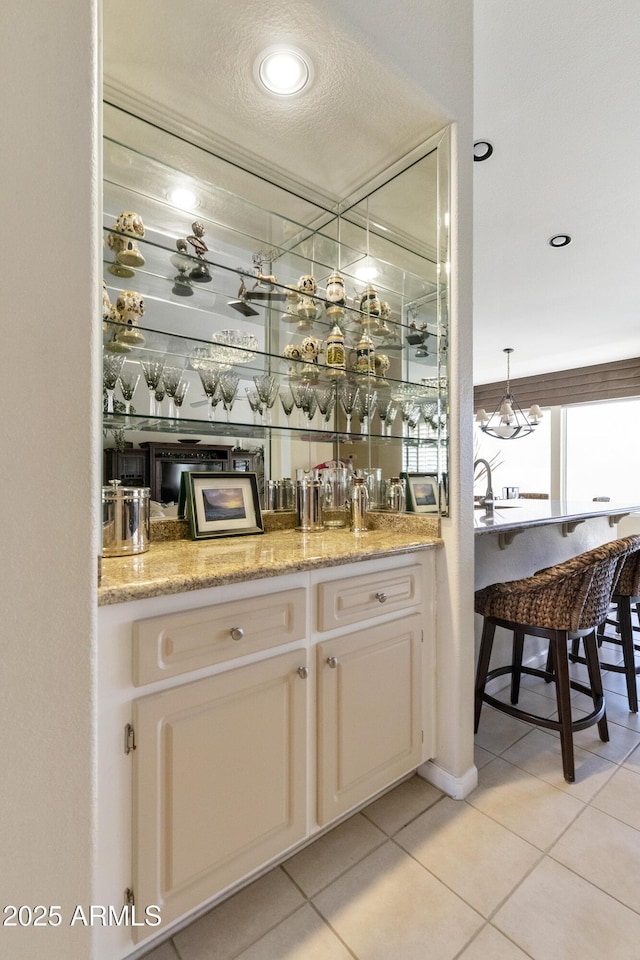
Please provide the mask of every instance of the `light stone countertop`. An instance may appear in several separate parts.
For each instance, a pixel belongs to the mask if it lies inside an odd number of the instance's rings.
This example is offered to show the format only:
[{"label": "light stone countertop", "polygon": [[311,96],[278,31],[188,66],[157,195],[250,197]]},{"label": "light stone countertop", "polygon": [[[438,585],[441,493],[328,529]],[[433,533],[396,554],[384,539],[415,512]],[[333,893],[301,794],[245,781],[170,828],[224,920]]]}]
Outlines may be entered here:
[{"label": "light stone countertop", "polygon": [[264,534],[194,541],[188,540],[168,540],[152,543],[147,552],[133,556],[102,559],[102,574],[98,594],[99,606],[164,595],[186,592],[229,583],[259,579],[437,547],[443,544],[436,531],[427,524],[415,523],[415,517],[412,524],[399,524],[397,529],[385,523],[382,529],[372,529],[362,534],[354,534],[346,530],[328,530],[305,534],[291,529],[275,530]]}]

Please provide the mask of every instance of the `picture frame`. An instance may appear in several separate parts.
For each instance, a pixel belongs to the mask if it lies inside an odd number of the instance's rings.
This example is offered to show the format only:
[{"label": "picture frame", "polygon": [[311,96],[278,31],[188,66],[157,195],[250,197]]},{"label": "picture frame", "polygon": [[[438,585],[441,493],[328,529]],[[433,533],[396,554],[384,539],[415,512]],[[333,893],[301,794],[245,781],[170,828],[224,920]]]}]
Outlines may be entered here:
[{"label": "picture frame", "polygon": [[405,479],[406,489],[406,511],[423,514],[440,513],[442,493],[441,485],[437,474],[417,473],[402,473],[401,477]]},{"label": "picture frame", "polygon": [[218,471],[212,472],[188,471],[183,474],[181,497],[184,492],[184,514],[189,523],[191,537],[195,540],[264,533],[264,528],[258,494],[257,474],[250,472],[230,472]]}]

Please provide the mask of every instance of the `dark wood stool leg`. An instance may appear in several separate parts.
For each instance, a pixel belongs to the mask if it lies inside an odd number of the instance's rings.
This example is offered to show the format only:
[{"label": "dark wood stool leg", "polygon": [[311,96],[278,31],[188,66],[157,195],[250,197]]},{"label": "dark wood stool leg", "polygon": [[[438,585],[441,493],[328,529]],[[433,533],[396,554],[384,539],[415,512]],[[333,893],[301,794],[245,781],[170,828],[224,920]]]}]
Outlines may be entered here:
[{"label": "dark wood stool leg", "polygon": [[545,669],[547,675],[544,682],[549,683],[553,680],[555,667],[554,666],[554,644],[550,642],[548,650],[547,659]]},{"label": "dark wood stool leg", "polygon": [[524,638],[525,634],[520,628],[515,628],[513,638],[512,670],[511,689],[511,704],[518,704],[519,697],[521,674],[521,669],[523,657]]},{"label": "dark wood stool leg", "polygon": [[[598,638],[595,630],[583,639],[583,644],[589,676],[589,681],[591,689],[594,706],[597,710],[599,703],[603,703],[604,697],[599,657],[598,654]],[[606,711],[598,722],[598,729],[601,741],[609,742],[609,738]]]},{"label": "dark wood stool leg", "polygon": [[570,685],[569,680],[568,655],[567,645],[568,641],[568,635],[566,631],[552,631],[550,649],[553,648],[553,658],[555,662],[555,674],[557,709],[560,726],[560,738],[564,777],[567,782],[575,782],[575,771],[572,726]]},{"label": "dark wood stool leg", "polygon": [[631,614],[631,597],[619,597],[618,602],[618,618],[620,626],[621,642],[629,705],[630,712],[638,713],[638,701],[636,680],[634,647]]},{"label": "dark wood stool leg", "polygon": [[579,654],[579,638],[574,638],[571,643],[571,651],[570,658],[571,662],[575,662]]},{"label": "dark wood stool leg", "polygon": [[483,627],[476,675],[475,690],[475,715],[474,732],[478,730],[483,701],[483,697],[492,649],[495,632],[495,624],[488,618],[484,618]]}]

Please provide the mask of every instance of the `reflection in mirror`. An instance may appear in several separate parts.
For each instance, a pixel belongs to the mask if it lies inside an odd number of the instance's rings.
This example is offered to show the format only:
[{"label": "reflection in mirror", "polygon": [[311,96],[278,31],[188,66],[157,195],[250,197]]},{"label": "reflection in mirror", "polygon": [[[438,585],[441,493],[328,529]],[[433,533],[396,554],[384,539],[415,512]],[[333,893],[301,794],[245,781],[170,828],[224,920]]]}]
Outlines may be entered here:
[{"label": "reflection in mirror", "polygon": [[[308,202],[194,146],[155,129],[149,141],[145,123],[110,109],[105,112],[104,240],[116,231],[121,212],[134,210],[144,223],[144,235],[135,239],[144,262],[124,278],[114,268],[113,249],[105,242],[104,275],[111,312],[102,315],[105,351],[126,350],[127,366],[153,360],[179,372],[189,389],[179,415],[154,392],[154,409],[139,390],[127,410],[117,391],[104,416],[106,445],[140,449],[142,443],[186,440],[223,445],[264,459],[264,483],[296,477],[296,471],[339,461],[370,480],[373,504],[386,508],[385,482],[406,473],[435,476],[442,492],[441,511],[446,513],[448,412],[447,401],[449,144],[446,130],[337,207]],[[114,307],[124,287],[144,297],[145,313],[135,320],[136,343],[123,337],[127,324]],[[172,198],[174,187],[187,183],[197,200],[197,209],[181,209]],[[205,236],[207,251],[183,250],[185,236]],[[237,387],[229,400],[222,389],[231,376]],[[206,264],[207,282],[198,282],[193,270]],[[267,399],[260,397],[257,383],[271,385]],[[155,158],[136,147],[154,143]],[[171,157],[174,167],[156,158]]]}]

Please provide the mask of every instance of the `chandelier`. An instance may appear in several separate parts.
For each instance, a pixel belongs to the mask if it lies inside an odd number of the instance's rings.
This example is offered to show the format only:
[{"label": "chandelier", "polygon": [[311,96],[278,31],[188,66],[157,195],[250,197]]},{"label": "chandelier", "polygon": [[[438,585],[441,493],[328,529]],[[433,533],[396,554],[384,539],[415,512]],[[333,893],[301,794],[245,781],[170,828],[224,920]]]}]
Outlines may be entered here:
[{"label": "chandelier", "polygon": [[496,410],[489,416],[484,408],[478,409],[475,419],[482,431],[488,435],[502,440],[513,439],[530,435],[543,416],[542,412],[538,404],[533,404],[526,416],[510,391],[510,358],[513,348],[505,348],[503,352],[507,354],[507,376],[505,392]]}]

